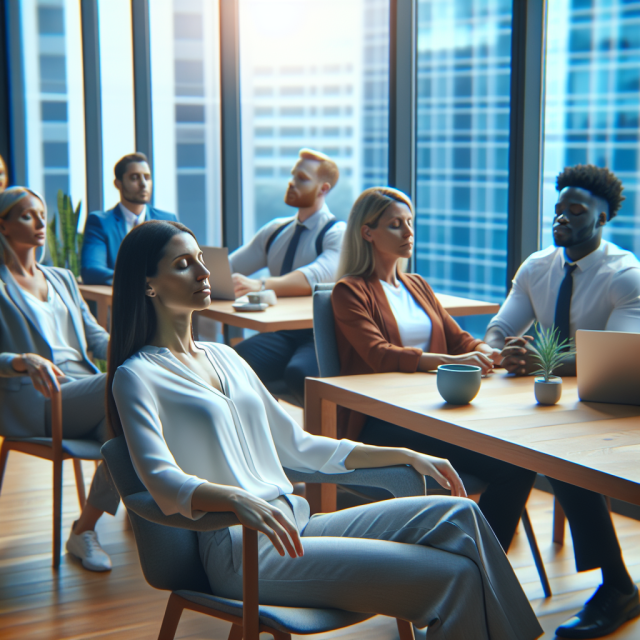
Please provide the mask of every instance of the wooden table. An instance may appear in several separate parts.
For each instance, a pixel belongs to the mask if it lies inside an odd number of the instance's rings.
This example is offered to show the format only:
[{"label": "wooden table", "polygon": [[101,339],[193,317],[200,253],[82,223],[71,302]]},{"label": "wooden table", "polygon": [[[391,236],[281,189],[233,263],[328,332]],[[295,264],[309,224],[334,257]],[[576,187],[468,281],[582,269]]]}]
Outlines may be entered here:
[{"label": "wooden table", "polygon": [[[483,380],[479,394],[470,405],[460,407],[446,404],[437,393],[435,374],[417,374],[391,373],[318,379],[306,378],[305,428],[311,433],[336,437],[336,405],[343,406],[437,438],[633,504],[640,505],[640,406],[587,403],[578,401],[576,378],[564,378],[562,398],[556,406],[546,407],[535,404],[532,377],[512,378],[501,372]],[[310,485],[306,490],[314,511],[335,511],[335,488],[331,485]]]},{"label": "wooden table", "polygon": [[[254,330],[260,332],[301,329],[308,329],[313,327],[312,296],[301,296],[303,297],[279,298],[278,303],[262,312],[236,312],[232,307],[233,301],[226,301],[214,300],[208,309],[199,313],[227,325]],[[500,305],[496,303],[490,303],[437,293],[438,298],[448,312],[453,316],[464,316],[480,314],[495,314],[499,309]]]},{"label": "wooden table", "polygon": [[[236,312],[232,307],[233,301],[213,300],[209,308],[199,313],[227,325],[254,330],[260,332],[271,332],[283,330],[308,329],[313,327],[312,296],[279,298],[278,303],[262,312]],[[480,314],[495,314],[499,309],[499,304],[480,301],[442,294],[436,294],[441,303],[452,316],[464,316]],[[97,305],[97,319],[100,325],[108,330],[109,310],[111,306],[112,287],[107,285],[78,285],[85,300],[95,301]]]},{"label": "wooden table", "polygon": [[97,306],[97,322],[106,330],[108,330],[109,318],[109,312],[112,300],[112,287],[108,285],[87,285],[81,284],[79,288],[85,301],[95,301]]}]

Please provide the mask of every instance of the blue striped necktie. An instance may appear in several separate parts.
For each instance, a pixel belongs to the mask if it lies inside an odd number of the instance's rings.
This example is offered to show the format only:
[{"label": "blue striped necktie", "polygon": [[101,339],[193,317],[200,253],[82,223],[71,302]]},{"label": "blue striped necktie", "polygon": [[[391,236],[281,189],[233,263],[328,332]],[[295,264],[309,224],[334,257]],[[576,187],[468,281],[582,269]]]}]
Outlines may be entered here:
[{"label": "blue striped necktie", "polygon": [[560,286],[556,306],[554,324],[558,331],[558,339],[560,343],[570,338],[570,317],[571,301],[573,289],[573,271],[577,268],[577,264],[565,263],[564,269],[565,275]]},{"label": "blue striped necktie", "polygon": [[294,257],[299,243],[300,237],[306,229],[306,227],[296,222],[296,227],[293,235],[289,243],[282,265],[280,275],[282,276],[287,274],[292,271]]}]

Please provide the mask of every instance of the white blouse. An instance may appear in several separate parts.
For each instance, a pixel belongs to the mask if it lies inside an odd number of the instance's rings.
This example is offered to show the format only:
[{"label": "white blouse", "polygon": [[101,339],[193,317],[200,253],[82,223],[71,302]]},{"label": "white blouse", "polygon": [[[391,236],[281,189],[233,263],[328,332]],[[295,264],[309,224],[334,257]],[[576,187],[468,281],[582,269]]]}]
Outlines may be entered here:
[{"label": "white blouse", "polygon": [[382,286],[397,323],[403,347],[416,347],[428,353],[430,347],[432,328],[432,323],[430,318],[423,308],[418,304],[404,284],[400,280],[398,288],[384,281],[380,280]]},{"label": "white blouse", "polygon": [[345,439],[339,440],[308,434],[284,411],[247,364],[233,349],[214,343],[196,343],[204,351],[219,375],[224,393],[219,392],[175,358],[167,348],[145,346],[118,368],[114,377],[113,392],[131,457],[138,476],[166,515],[178,513],[195,520],[203,516],[204,512],[192,511],[191,501],[194,490],[204,482],[240,487],[265,500],[292,493],[293,489],[282,467],[304,472],[345,473],[345,459],[357,444]]},{"label": "white blouse", "polygon": [[69,310],[53,286],[47,281],[47,300],[43,301],[24,289],[21,290],[27,303],[38,321],[42,334],[50,346],[52,351],[53,362],[58,365],[68,362],[83,362],[82,349],[79,343]]}]

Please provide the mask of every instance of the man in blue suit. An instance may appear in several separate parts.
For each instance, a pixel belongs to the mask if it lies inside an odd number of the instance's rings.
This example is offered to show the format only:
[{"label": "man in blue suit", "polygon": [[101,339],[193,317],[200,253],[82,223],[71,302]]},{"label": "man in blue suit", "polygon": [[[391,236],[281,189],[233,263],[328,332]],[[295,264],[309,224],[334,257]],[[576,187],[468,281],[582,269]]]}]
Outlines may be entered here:
[{"label": "man in blue suit", "polygon": [[81,273],[84,284],[111,285],[118,251],[121,243],[127,233],[135,226],[147,220],[168,220],[177,221],[177,215],[152,208],[149,204],[152,192],[152,179],[147,157],[141,153],[131,153],[118,160],[114,168],[115,177],[114,184],[120,193],[120,201],[112,210],[89,213],[85,227],[81,259]]}]

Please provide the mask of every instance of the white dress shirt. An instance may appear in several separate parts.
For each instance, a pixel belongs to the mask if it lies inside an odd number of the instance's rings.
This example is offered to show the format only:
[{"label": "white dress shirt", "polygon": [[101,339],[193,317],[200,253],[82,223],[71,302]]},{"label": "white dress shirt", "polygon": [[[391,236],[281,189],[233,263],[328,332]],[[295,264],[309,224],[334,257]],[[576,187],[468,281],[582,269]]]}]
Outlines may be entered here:
[{"label": "white dress shirt", "polygon": [[[575,263],[577,267],[573,273],[573,286],[570,315],[570,337],[574,337],[577,329],[640,332],[640,263],[634,255],[607,241],[602,240],[599,248]],[[522,264],[514,279],[512,289],[498,313],[489,324],[489,328],[497,326],[508,336],[521,335],[537,320],[544,329],[552,328],[555,318],[555,310],[560,286],[565,274],[564,265],[571,262],[567,259],[563,248],[550,247],[533,254]]]},{"label": "white dress shirt", "polygon": [[127,229],[127,233],[131,231],[132,228],[145,221],[147,209],[146,204],[144,207],[142,212],[138,215],[131,211],[120,202],[119,205],[124,216],[125,221]]},{"label": "white dress shirt", "polygon": [[431,319],[421,306],[417,303],[404,284],[400,280],[398,288],[384,281],[380,280],[383,289],[397,323],[403,347],[415,347],[428,352],[430,347],[432,328]]},{"label": "white dress shirt", "polygon": [[[292,268],[303,273],[312,288],[317,283],[334,282],[338,265],[343,236],[346,229],[346,222],[339,221],[327,231],[323,241],[323,251],[319,256],[316,252],[316,238],[325,225],[334,218],[326,204],[302,224],[307,230],[300,237]],[[229,257],[232,273],[238,273],[248,276],[267,266],[272,276],[280,276],[283,262],[298,219],[298,215],[288,218],[277,218],[268,223],[259,230],[250,242],[235,250]],[[276,230],[287,222],[292,222],[279,233],[272,243],[267,254],[266,247],[268,240]]]},{"label": "white dress shirt", "polygon": [[41,333],[52,349],[53,362],[57,365],[67,362],[83,362],[80,344],[68,309],[53,286],[47,282],[47,301],[42,301],[24,289],[21,290],[27,303],[31,309],[38,322]]},{"label": "white dress shirt", "polygon": [[305,472],[345,473],[344,461],[357,443],[308,434],[284,411],[247,364],[233,349],[215,343],[197,343],[218,373],[224,393],[219,392],[175,358],[168,349],[146,346],[119,367],[114,377],[113,392],[131,457],[138,476],[166,515],[178,513],[195,520],[203,516],[204,512],[192,511],[191,501],[194,490],[204,482],[240,487],[268,501],[292,492],[292,486],[283,471],[283,467]]}]

